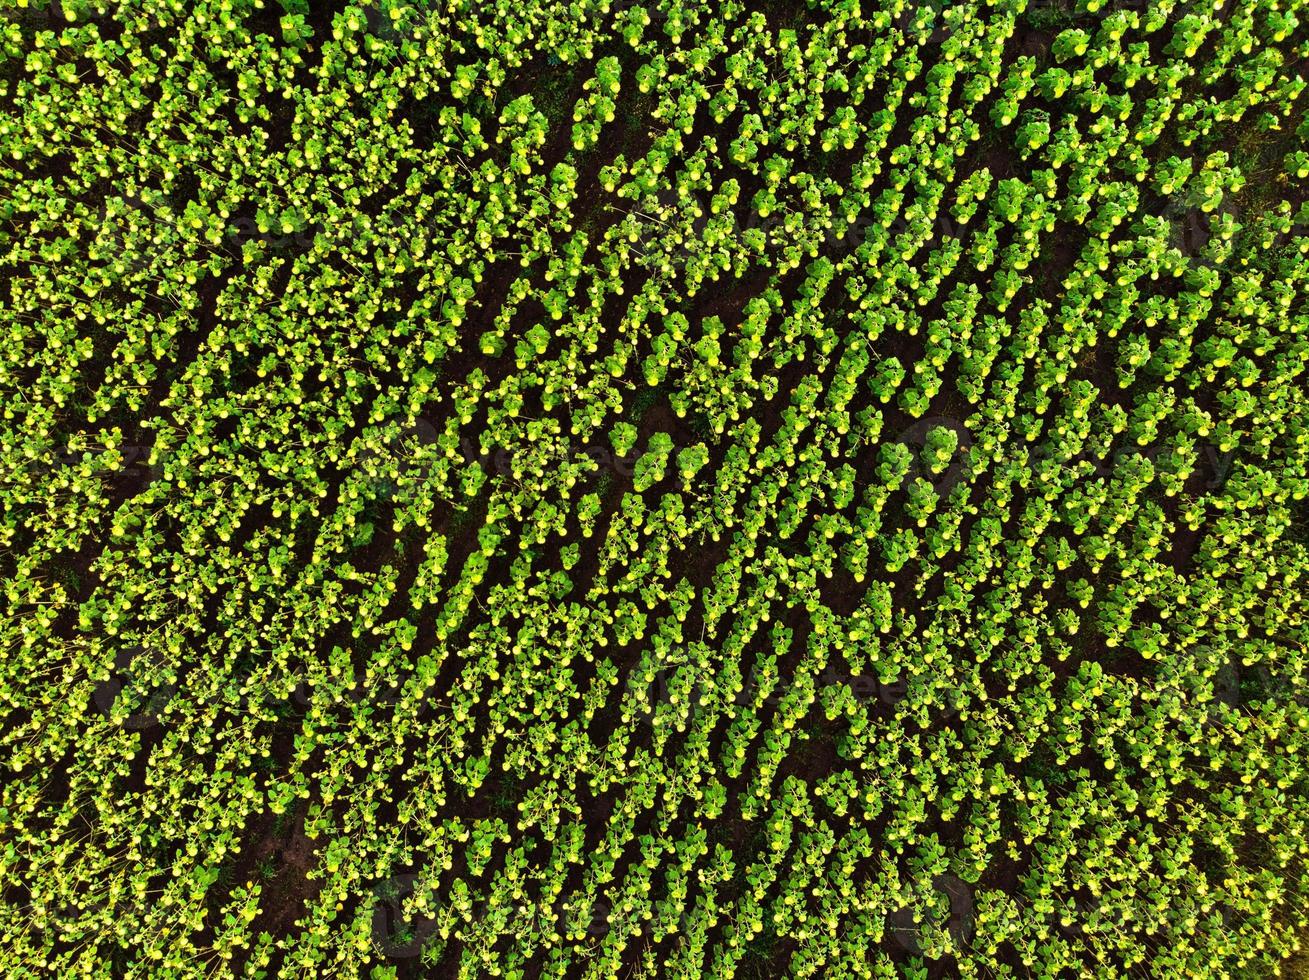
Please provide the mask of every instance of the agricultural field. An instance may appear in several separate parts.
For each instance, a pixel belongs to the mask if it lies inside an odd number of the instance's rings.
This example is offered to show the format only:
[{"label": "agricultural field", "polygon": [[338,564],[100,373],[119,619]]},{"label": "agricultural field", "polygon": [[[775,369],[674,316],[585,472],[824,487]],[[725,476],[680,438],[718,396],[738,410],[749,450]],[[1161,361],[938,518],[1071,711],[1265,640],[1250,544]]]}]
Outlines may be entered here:
[{"label": "agricultural field", "polygon": [[10,977],[992,978],[1309,976],[1309,18],[1301,0],[922,0],[129,0],[0,0],[0,975]]}]

